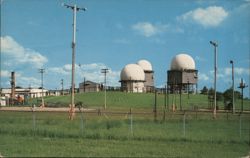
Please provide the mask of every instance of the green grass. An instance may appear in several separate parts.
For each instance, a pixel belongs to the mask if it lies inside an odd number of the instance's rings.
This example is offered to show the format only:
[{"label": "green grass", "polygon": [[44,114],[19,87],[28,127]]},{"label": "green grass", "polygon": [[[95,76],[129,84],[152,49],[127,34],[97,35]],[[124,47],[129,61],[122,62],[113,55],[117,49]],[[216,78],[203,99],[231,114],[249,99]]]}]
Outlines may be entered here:
[{"label": "green grass", "polygon": [[[68,113],[58,113],[38,112],[34,114],[30,112],[6,112],[0,111],[0,153],[4,156],[18,157],[55,156],[77,157],[81,156],[88,157],[98,157],[103,156],[108,157],[112,156],[116,157],[120,156],[131,157],[217,157],[239,157],[246,156],[249,151],[249,128],[250,115],[242,115],[242,129],[240,138],[239,125],[239,115],[233,115],[219,114],[216,120],[211,119],[211,114],[199,113],[197,118],[195,114],[187,113],[186,118],[186,134],[184,137],[183,126],[183,115],[178,115],[181,113],[167,113],[166,121],[162,121],[162,116],[158,114],[158,121],[154,122],[153,115],[142,115],[144,116],[133,115],[133,130],[131,134],[129,115],[104,115],[99,116],[96,114],[84,113],[83,125],[82,127],[81,115],[77,114],[75,119],[71,121],[67,119]],[[33,120],[33,116],[35,116],[35,127]]]},{"label": "green grass", "polygon": [[[111,109],[127,109],[131,108],[136,109],[152,109],[154,105],[155,101],[155,95],[152,93],[135,93],[113,92],[107,92],[107,107]],[[93,108],[104,108],[104,92],[93,92],[91,93],[83,93],[79,94],[79,93],[75,95],[75,102],[83,102],[86,107]],[[189,100],[187,94],[182,94],[182,108],[188,110],[193,109],[195,106],[199,108],[209,108],[210,106],[206,95],[196,94],[198,95],[190,94]],[[71,100],[69,95],[65,96],[49,97],[45,97],[45,101],[48,106],[59,107],[68,107]],[[177,106],[177,109],[180,109],[180,95],[177,94],[175,98],[173,94],[169,94],[169,106],[171,107],[173,103]],[[164,94],[157,94],[157,103],[158,109],[163,109],[164,105]],[[250,110],[250,100],[244,100],[244,110]],[[241,108],[241,100],[236,99],[236,110]],[[222,101],[218,101],[219,109],[224,109],[224,104]],[[36,103],[34,104],[38,104],[36,99],[30,101],[30,105]]]}]

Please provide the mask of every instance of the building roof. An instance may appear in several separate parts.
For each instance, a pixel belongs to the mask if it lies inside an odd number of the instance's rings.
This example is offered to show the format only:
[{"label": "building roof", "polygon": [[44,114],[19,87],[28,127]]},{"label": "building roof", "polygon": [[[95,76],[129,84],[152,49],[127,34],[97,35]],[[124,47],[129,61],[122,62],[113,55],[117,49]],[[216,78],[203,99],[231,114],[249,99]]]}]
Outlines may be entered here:
[{"label": "building roof", "polygon": [[190,55],[186,54],[179,54],[177,55],[172,59],[171,64],[171,70],[176,70],[180,71],[187,70],[195,70],[195,63],[193,59]]}]

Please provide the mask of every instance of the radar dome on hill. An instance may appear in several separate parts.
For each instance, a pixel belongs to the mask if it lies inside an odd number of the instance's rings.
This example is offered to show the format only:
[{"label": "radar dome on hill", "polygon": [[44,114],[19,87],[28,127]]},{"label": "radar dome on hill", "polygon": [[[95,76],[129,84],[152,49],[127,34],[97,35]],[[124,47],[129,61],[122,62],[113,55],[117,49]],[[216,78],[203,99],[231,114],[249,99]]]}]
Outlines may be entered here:
[{"label": "radar dome on hill", "polygon": [[176,70],[180,71],[187,70],[195,70],[195,63],[192,57],[187,54],[179,54],[177,55],[172,59],[171,64],[171,70]]},{"label": "radar dome on hill", "polygon": [[141,66],[144,71],[153,71],[152,66],[150,62],[146,60],[140,60],[136,63],[140,66]]},{"label": "radar dome on hill", "polygon": [[130,81],[128,80],[135,81],[143,81],[145,80],[145,76],[144,71],[141,66],[140,66],[136,64],[129,64],[125,66],[122,70],[120,76],[121,81]]}]

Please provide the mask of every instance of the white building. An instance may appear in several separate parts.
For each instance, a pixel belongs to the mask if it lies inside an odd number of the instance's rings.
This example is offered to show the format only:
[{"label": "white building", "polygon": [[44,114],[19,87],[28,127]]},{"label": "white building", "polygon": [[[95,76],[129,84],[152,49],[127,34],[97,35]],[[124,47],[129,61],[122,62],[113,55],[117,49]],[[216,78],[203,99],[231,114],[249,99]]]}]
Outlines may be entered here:
[{"label": "white building", "polygon": [[144,70],[145,76],[145,80],[144,85],[146,92],[153,92],[154,90],[154,72],[152,66],[150,62],[146,60],[140,60],[136,63]]},{"label": "white building", "polygon": [[142,93],[140,92],[145,92],[144,84],[145,80],[145,75],[144,71],[141,66],[140,66],[136,64],[127,64],[122,70],[120,75],[121,89],[122,91],[131,92],[137,92]]},{"label": "white building", "polygon": [[190,55],[182,53],[177,55],[172,59],[170,67],[170,70],[168,70],[168,74],[167,83],[169,87],[171,92],[178,91],[179,91],[179,93],[183,92],[187,92],[190,91],[194,92],[193,84],[194,85],[196,85],[196,90],[197,88],[198,74],[198,70],[195,69],[195,63],[193,59]]},{"label": "white building", "polygon": [[[20,97],[25,98],[27,97],[32,98],[42,97],[42,92],[44,96],[46,96],[48,91],[48,90],[45,89],[41,90],[43,89],[31,88],[16,88],[15,91],[16,98],[19,94]],[[11,94],[11,89],[9,88],[5,88],[1,89],[1,95],[6,97],[10,98]]]}]

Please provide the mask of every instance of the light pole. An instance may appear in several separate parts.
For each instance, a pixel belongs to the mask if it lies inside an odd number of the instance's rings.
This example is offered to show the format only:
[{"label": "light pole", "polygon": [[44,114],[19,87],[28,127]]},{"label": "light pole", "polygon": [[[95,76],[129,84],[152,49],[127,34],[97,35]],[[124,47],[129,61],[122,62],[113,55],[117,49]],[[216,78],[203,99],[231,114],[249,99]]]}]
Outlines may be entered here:
[{"label": "light pole", "polygon": [[71,101],[69,117],[72,121],[75,114],[74,106],[75,107],[74,101],[74,97],[75,83],[74,84],[75,76],[75,54],[76,38],[76,12],[80,10],[86,11],[86,8],[83,8],[77,7],[76,3],[75,5],[70,5],[64,4],[62,5],[73,10],[73,32],[72,49],[72,72],[71,89]]},{"label": "light pole", "polygon": [[101,73],[104,73],[104,84],[105,96],[104,105],[104,109],[106,109],[106,74],[108,73],[108,69],[106,67],[105,69],[101,69]]},{"label": "light pole", "polygon": [[235,112],[235,106],[234,93],[234,64],[233,60],[230,60],[230,64],[232,64],[232,99],[233,111],[233,115]]},{"label": "light pole", "polygon": [[41,81],[42,95],[42,100],[41,107],[44,107],[44,99],[43,86],[43,73],[45,73],[45,69],[44,68],[40,68],[42,69],[39,69],[39,73],[41,73]]},{"label": "light pole", "polygon": [[210,44],[214,46],[214,104],[213,117],[216,118],[216,105],[217,107],[216,100],[216,87],[217,73],[217,50],[218,44],[216,42],[212,41],[210,41]]}]

